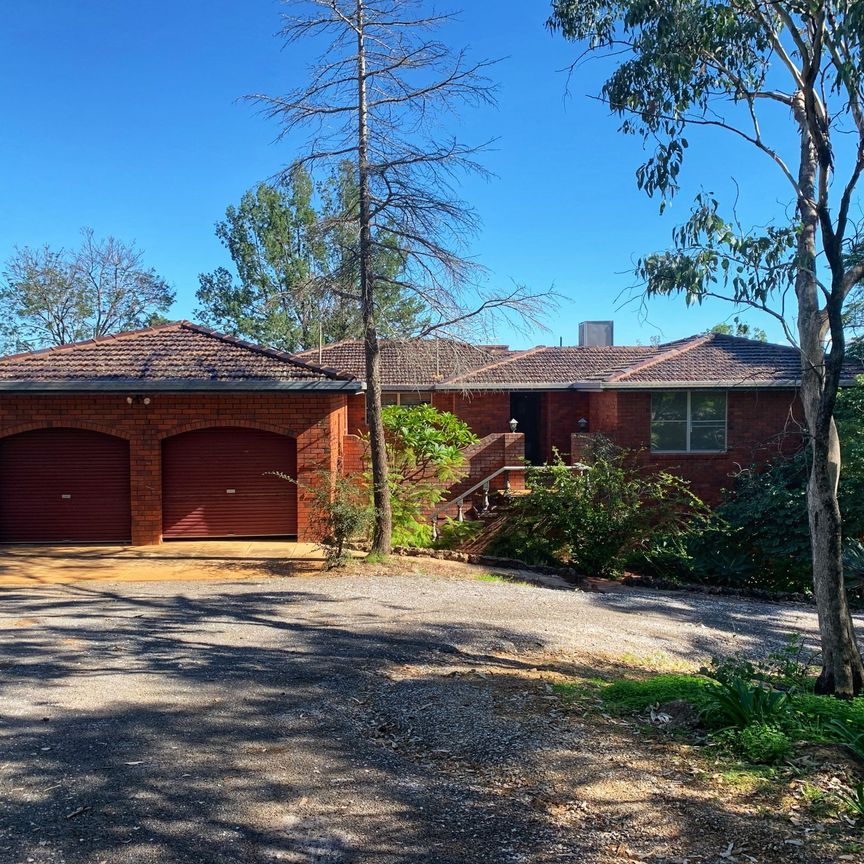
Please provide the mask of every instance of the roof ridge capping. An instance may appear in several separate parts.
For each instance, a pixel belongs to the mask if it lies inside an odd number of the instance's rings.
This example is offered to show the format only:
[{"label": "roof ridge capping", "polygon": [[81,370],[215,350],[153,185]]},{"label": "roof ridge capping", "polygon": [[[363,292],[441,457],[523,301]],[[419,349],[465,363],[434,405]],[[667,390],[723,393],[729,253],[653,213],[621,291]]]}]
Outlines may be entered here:
[{"label": "roof ridge capping", "polygon": [[488,363],[444,379],[437,383],[442,384],[456,383],[461,379],[466,377],[475,375],[500,366],[516,360],[524,358],[547,350],[547,346],[539,345],[531,348],[520,351],[516,351],[509,355],[492,361]]},{"label": "roof ridge capping", "polygon": [[611,383],[621,381],[629,376],[660,363],[689,352],[695,348],[710,342],[715,334],[703,334],[667,344],[666,350],[663,350],[663,346],[658,346],[658,352],[650,357],[632,365],[606,378],[605,382]]},{"label": "roof ridge capping", "polygon": [[60,345],[52,345],[27,351],[18,352],[0,357],[0,362],[32,356],[36,356],[56,352],[63,352],[112,341],[119,341],[149,333],[173,329],[181,329],[183,325],[190,323],[182,320],[177,320],[114,334],[106,334]]}]

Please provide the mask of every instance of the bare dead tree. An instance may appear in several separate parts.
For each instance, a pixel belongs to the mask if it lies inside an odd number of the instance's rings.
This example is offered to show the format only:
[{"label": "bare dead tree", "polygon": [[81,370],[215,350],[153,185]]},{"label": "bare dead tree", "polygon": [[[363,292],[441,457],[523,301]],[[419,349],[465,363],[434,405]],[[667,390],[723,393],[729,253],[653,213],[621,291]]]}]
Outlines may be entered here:
[{"label": "bare dead tree", "polygon": [[[367,409],[376,517],[372,553],[382,555],[390,551],[392,523],[387,458],[381,409],[380,356],[376,315],[376,289],[387,283],[416,295],[430,312],[420,337],[439,332],[464,334],[496,311],[535,321],[549,292],[533,293],[520,285],[500,296],[481,288],[482,268],[468,256],[466,242],[479,229],[476,214],[457,194],[457,182],[466,173],[486,173],[476,158],[486,145],[465,144],[442,131],[458,109],[494,103],[489,61],[472,62],[462,50],[454,51],[437,37],[438,30],[452,20],[453,15],[426,12],[420,0],[287,0],[292,10],[281,32],[288,45],[310,41],[322,47],[305,85],[284,96],[250,96],[280,123],[282,137],[302,127],[309,135],[306,153],[293,164],[353,163],[359,188],[355,211],[336,218],[330,228],[346,237],[338,267],[355,269],[358,275],[356,299],[361,309],[367,385]],[[396,254],[404,263],[396,278],[378,263]],[[344,273],[331,281],[345,291]]]}]

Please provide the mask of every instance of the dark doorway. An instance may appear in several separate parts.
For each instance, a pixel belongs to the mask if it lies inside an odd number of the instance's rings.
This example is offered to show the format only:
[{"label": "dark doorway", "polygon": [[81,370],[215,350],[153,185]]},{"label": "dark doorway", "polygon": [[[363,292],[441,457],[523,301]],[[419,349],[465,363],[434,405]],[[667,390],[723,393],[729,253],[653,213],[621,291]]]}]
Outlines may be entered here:
[{"label": "dark doorway", "polygon": [[537,465],[543,463],[541,440],[541,393],[511,393],[511,417],[518,421],[517,432],[523,433],[525,437],[525,458],[531,464]]}]

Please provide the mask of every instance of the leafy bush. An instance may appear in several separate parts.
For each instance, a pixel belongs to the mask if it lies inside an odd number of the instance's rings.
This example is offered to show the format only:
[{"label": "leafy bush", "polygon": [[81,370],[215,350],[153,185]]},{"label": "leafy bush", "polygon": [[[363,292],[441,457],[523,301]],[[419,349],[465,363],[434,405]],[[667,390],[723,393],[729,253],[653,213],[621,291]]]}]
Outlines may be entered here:
[{"label": "leafy bush", "polygon": [[[324,549],[326,569],[331,569],[345,565],[350,559],[345,547],[349,542],[365,538],[372,524],[372,511],[364,475],[343,475],[322,471],[319,475],[320,482],[312,486],[302,486],[312,499],[311,519],[314,531]],[[299,485],[295,479],[281,472],[269,472],[273,475]]]},{"label": "leafy bush", "polygon": [[693,576],[701,581],[750,588],[803,592],[811,589],[810,543],[807,516],[806,491],[808,468],[806,454],[802,452],[794,457],[777,459],[762,470],[748,469],[740,472],[725,500],[716,510],[709,526],[689,545],[694,561]]},{"label": "leafy bush", "polygon": [[775,724],[789,716],[789,697],[787,693],[774,690],[764,683],[756,683],[740,678],[733,678],[727,681],[718,681],[716,686],[706,691],[707,699],[703,711],[703,716],[711,725],[721,728],[732,728],[743,729],[754,724]]},{"label": "leafy bush", "polygon": [[383,415],[390,472],[393,518],[393,540],[396,545],[431,546],[432,532],[426,521],[426,516],[443,498],[448,488],[464,475],[464,457],[461,450],[477,440],[470,428],[453,414],[441,412],[427,404],[414,406],[385,406]]},{"label": "leafy bush", "polygon": [[711,736],[714,743],[754,764],[772,764],[786,757],[791,750],[792,744],[787,734],[776,726],[764,723],[756,723],[742,728],[727,728]]},{"label": "leafy bush", "polygon": [[704,510],[704,506],[690,491],[685,481],[667,473],[651,474],[633,465],[631,454],[598,437],[583,460],[588,468],[580,473],[565,464],[557,453],[551,465],[529,468],[526,477],[529,494],[514,500],[504,529],[489,548],[492,553],[536,563],[572,565],[584,573],[607,575],[619,573],[629,557],[649,548],[657,534],[671,535],[684,532],[693,514]]},{"label": "leafy bush", "polygon": [[[809,453],[803,450],[791,457],[779,457],[765,466],[746,468],[737,475],[733,486],[706,526],[688,537],[678,562],[696,578],[706,582],[772,590],[810,592],[812,579],[806,491],[809,471]],[[847,545],[846,562],[849,569],[849,588],[861,594],[864,583],[864,549],[860,542],[864,535],[864,388],[843,388],[839,395],[835,414],[840,435],[843,461],[839,497]]]},{"label": "leafy bush", "polygon": [[471,541],[483,530],[485,522],[469,520],[461,522],[447,517],[439,527],[439,538],[432,544],[439,549],[455,549],[462,545]]},{"label": "leafy bush", "polygon": [[741,730],[739,738],[739,745],[742,755],[749,761],[756,764],[772,764],[787,756],[791,749],[791,742],[785,732],[773,725],[762,723],[756,723]]}]

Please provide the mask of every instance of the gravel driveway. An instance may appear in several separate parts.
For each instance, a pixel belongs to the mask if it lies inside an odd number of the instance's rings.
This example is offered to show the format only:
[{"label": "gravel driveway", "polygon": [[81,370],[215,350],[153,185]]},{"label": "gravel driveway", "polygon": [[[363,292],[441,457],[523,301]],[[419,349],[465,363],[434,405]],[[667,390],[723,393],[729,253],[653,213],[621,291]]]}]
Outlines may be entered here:
[{"label": "gravel driveway", "polygon": [[[184,582],[76,585],[0,592],[0,682],[4,691],[0,735],[0,862],[165,862],[442,862],[616,861],[607,850],[618,828],[597,822],[584,831],[536,806],[521,773],[560,750],[572,762],[568,775],[594,777],[591,759],[610,748],[586,739],[580,725],[560,712],[546,712],[546,691],[532,674],[596,655],[662,655],[692,660],[719,650],[769,650],[793,630],[816,634],[812,611],[694,595],[649,593],[584,594],[446,577],[371,575],[214,583]],[[492,688],[490,676],[514,686]]]}]

